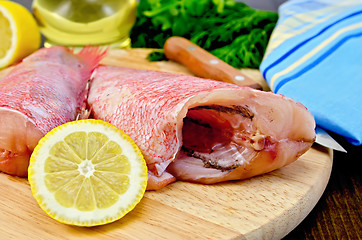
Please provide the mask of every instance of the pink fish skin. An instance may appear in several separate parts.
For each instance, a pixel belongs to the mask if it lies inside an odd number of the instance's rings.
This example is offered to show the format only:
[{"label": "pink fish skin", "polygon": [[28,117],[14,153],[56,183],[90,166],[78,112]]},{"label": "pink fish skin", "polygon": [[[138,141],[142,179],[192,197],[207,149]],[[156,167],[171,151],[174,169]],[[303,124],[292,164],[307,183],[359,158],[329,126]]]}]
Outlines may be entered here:
[{"label": "pink fish skin", "polygon": [[131,136],[143,153],[149,169],[148,191],[158,189],[176,180],[188,181],[206,184],[248,178],[280,168],[294,161],[311,147],[315,139],[315,120],[303,105],[283,96],[226,83],[177,74],[140,70],[118,67],[99,66],[93,73],[88,100],[94,118],[102,119],[113,124]]},{"label": "pink fish skin", "polygon": [[39,139],[52,129],[60,125],[70,121],[75,120],[80,111],[86,107],[87,87],[87,83],[94,69],[105,54],[106,53],[98,48],[90,47],[83,48],[76,56],[72,51],[64,47],[56,46],[49,48],[43,48],[26,58],[13,69],[10,73],[0,80],[0,171],[13,175],[20,176],[27,176],[27,170],[30,156]]}]

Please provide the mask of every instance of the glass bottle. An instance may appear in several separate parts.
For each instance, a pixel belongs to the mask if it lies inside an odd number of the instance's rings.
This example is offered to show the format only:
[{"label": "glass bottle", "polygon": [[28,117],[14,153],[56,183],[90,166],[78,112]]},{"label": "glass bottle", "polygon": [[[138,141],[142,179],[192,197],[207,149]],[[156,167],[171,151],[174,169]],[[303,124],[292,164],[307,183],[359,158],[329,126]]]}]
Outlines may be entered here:
[{"label": "glass bottle", "polygon": [[112,47],[116,47],[125,48],[130,46],[130,42],[129,33],[135,21],[137,4],[136,0],[34,0],[32,5],[33,13],[38,22],[41,31],[45,38],[44,46],[47,47],[53,45],[77,46],[94,45],[108,45]]}]

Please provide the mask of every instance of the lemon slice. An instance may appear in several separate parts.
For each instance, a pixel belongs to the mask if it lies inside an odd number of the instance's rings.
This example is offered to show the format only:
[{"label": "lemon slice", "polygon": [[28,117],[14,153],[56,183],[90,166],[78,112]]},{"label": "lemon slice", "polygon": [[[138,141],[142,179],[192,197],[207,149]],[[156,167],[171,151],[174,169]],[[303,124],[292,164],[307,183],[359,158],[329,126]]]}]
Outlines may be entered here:
[{"label": "lemon slice", "polygon": [[105,224],[118,220],[134,208],[140,201],[144,194],[147,183],[147,168],[143,157],[139,149],[129,136],[111,124],[100,120],[86,119],[67,123],[53,129],[40,140],[31,157],[28,172],[28,178],[33,195],[42,209],[51,217],[63,223],[80,226],[92,226]]},{"label": "lemon slice", "polygon": [[41,34],[36,22],[32,15],[26,8],[19,4],[9,1],[0,0],[0,69],[17,62],[39,48],[41,43]]}]

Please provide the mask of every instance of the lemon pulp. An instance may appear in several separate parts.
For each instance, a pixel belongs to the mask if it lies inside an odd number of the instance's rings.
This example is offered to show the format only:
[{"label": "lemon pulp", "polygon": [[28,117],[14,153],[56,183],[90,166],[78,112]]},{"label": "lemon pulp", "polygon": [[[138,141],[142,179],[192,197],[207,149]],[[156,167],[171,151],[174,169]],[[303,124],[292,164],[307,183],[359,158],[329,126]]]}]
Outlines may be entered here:
[{"label": "lemon pulp", "polygon": [[3,58],[6,54],[6,50],[10,48],[11,44],[11,35],[10,24],[7,18],[0,12],[0,36],[2,36],[0,39],[0,58]]},{"label": "lemon pulp", "polygon": [[136,206],[144,194],[147,182],[147,169],[143,158],[138,148],[130,138],[124,133],[110,124],[99,120],[88,119],[68,123],[52,130],[41,140],[31,156],[29,171],[29,180],[34,197],[45,212],[58,221],[69,224],[84,226],[93,226],[111,222],[120,218]]},{"label": "lemon pulp", "polygon": [[35,20],[30,12],[26,8],[19,4],[9,1],[0,0],[0,68],[8,66],[19,61],[39,48],[41,43],[41,37],[39,29]]}]

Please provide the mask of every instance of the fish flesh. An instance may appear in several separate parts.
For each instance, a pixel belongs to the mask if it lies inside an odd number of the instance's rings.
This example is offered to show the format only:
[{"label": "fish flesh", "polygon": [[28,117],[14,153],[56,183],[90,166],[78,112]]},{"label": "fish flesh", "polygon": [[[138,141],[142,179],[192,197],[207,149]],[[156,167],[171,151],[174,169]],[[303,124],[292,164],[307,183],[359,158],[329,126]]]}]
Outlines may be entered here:
[{"label": "fish flesh", "polygon": [[37,144],[40,138],[53,128],[65,123],[76,119],[81,110],[86,108],[87,83],[90,78],[91,74],[106,52],[96,47],[85,47],[78,54],[74,54],[70,49],[58,46],[49,48],[42,48],[26,58],[12,69],[7,75],[0,80],[0,171],[17,176],[27,176],[27,170],[31,153]]},{"label": "fish flesh", "polygon": [[176,180],[189,181],[208,184],[230,180],[244,179],[274,170],[293,162],[311,147],[315,139],[315,122],[313,117],[303,105],[287,97],[220,82],[177,74],[117,67],[100,66],[93,72],[88,100],[94,118],[105,120],[125,131],[137,143],[145,158],[149,171],[148,190],[158,189]]},{"label": "fish flesh", "polygon": [[280,168],[296,160],[311,147],[315,139],[315,122],[313,116],[302,104],[284,96],[226,83],[179,74],[100,65],[93,73],[89,91],[88,102],[93,117],[110,122],[128,134],[140,148],[146,160],[149,172],[148,190],[159,189],[176,180],[188,181],[207,184],[248,178]]}]

